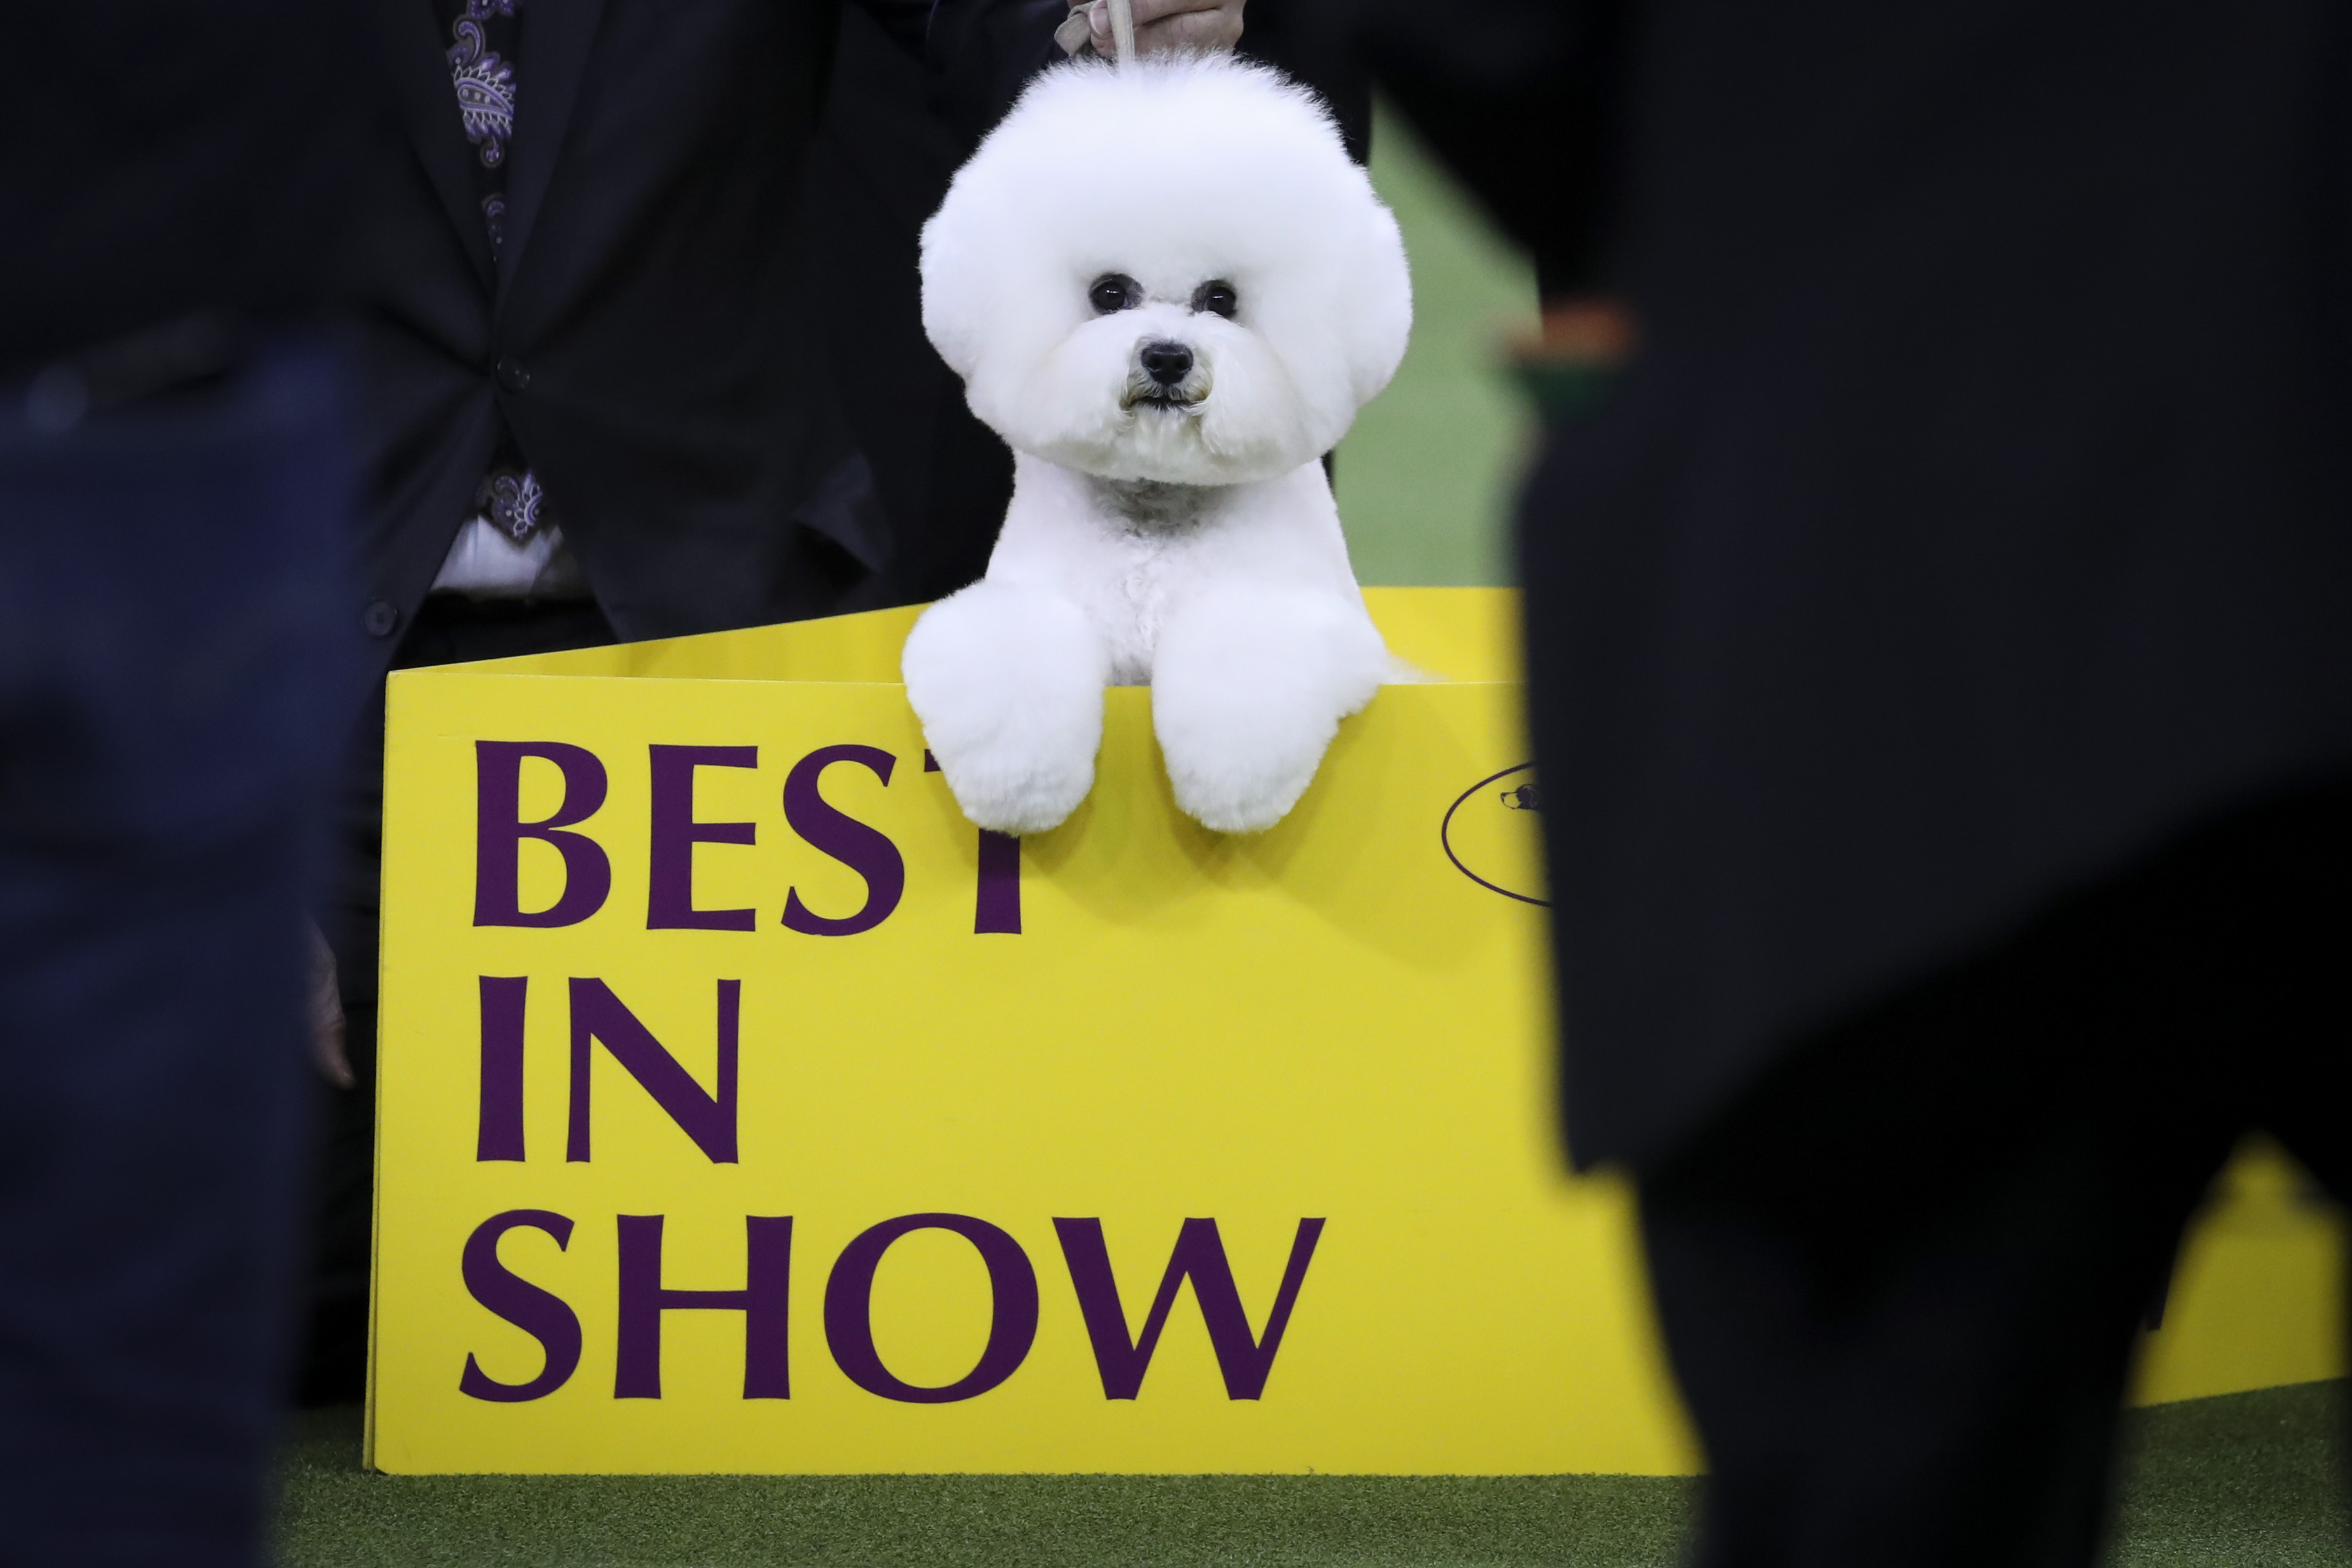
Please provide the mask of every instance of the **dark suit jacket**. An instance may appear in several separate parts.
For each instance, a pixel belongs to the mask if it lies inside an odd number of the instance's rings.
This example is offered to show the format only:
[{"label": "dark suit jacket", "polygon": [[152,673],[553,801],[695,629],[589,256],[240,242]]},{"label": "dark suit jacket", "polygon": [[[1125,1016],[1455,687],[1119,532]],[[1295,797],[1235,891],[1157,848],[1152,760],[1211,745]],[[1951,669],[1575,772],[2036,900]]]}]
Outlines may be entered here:
[{"label": "dark suit jacket", "polygon": [[1577,1157],[1656,1163],[1805,1034],[1998,939],[2062,891],[2121,868],[2201,818],[2352,764],[2352,17],[2333,1],[1822,0],[1764,8],[1728,0],[1663,0],[1640,11],[1628,92],[1620,283],[1638,310],[1643,346],[1612,407],[1552,444],[1521,513],[1533,718],[1550,855],[1570,1138]]},{"label": "dark suit jacket", "polygon": [[859,586],[859,603],[916,603],[944,596],[984,572],[1011,492],[1011,453],[966,410],[961,382],[931,348],[920,324],[919,235],[971,147],[929,101],[923,67],[866,13],[844,9],[831,88],[812,155],[807,196],[808,263],[800,297],[845,426],[847,472],[808,509],[811,523],[835,536],[855,532],[876,575]]},{"label": "dark suit jacket", "polygon": [[[810,578],[805,541],[788,521],[846,450],[803,310],[794,300],[808,253],[796,232],[807,147],[823,102],[837,21],[836,0],[570,0],[525,7],[520,48],[521,98],[509,157],[504,253],[492,263],[431,0],[372,0],[406,142],[371,204],[359,258],[373,451],[362,622],[387,656],[437,572],[490,455],[501,410],[534,468],[609,620],[625,639],[708,631],[824,612],[835,584]],[[1040,13],[938,63],[945,84],[983,79],[966,97],[983,103],[1047,60],[1054,16]],[[884,23],[919,41],[926,8],[919,1],[870,0]]]}]

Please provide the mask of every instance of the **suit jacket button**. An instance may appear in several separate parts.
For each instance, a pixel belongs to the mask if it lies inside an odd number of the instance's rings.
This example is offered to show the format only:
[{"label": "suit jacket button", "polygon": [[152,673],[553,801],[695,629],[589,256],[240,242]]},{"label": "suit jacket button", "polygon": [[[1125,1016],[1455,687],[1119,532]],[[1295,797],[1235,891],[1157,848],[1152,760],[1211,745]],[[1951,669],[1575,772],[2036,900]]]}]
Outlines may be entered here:
[{"label": "suit jacket button", "polygon": [[495,367],[495,376],[500,386],[509,392],[519,393],[525,389],[530,382],[530,374],[525,365],[518,359],[507,357],[499,359]]},{"label": "suit jacket button", "polygon": [[400,619],[400,613],[395,605],[385,600],[378,599],[370,602],[364,608],[362,619],[363,628],[370,637],[379,638],[388,637],[396,627]]}]

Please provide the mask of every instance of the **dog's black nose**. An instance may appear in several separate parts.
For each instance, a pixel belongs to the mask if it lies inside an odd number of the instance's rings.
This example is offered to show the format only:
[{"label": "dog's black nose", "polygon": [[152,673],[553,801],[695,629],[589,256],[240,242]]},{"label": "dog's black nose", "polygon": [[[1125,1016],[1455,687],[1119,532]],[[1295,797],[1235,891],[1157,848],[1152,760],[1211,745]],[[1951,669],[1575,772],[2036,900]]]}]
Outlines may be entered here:
[{"label": "dog's black nose", "polygon": [[1173,388],[1188,375],[1193,364],[1193,355],[1189,347],[1173,342],[1160,341],[1146,343],[1139,353],[1140,363],[1148,374],[1160,386]]}]

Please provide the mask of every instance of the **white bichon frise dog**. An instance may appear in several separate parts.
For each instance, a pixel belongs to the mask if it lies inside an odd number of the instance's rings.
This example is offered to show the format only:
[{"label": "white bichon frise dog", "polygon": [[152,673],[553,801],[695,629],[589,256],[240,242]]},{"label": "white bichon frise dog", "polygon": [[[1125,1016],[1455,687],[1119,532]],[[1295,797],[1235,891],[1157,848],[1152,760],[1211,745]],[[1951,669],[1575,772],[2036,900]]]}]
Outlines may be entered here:
[{"label": "white bichon frise dog", "polygon": [[1396,371],[1411,328],[1411,288],[1398,228],[1315,98],[1272,71],[1218,57],[1174,57],[1123,66],[1075,62],[1042,75],[963,168],[922,237],[924,326],[965,384],[971,409],[1015,449],[1015,489],[985,577],[926,611],[904,646],[907,691],[957,802],[976,825],[1010,833],[1041,832],[1065,821],[1092,787],[1107,684],[1150,685],[1154,725],[1179,806],[1211,829],[1252,832],[1277,823],[1307,787],[1340,720],[1364,707],[1393,667],[1356,585],[1322,458]]}]

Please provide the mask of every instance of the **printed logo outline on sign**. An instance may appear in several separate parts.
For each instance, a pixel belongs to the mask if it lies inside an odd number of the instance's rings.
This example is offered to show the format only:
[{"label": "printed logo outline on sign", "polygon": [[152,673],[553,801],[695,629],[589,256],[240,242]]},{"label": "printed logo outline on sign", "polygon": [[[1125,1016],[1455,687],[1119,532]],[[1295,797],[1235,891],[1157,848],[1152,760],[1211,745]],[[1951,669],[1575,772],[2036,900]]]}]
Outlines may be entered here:
[{"label": "printed logo outline on sign", "polygon": [[[1549,899],[1517,891],[1474,870],[1465,858],[1465,846],[1457,842],[1456,819],[1465,807],[1482,805],[1490,810],[1508,809],[1534,814],[1541,812],[1540,799],[1533,775],[1535,765],[1531,761],[1507,768],[1477,781],[1452,803],[1440,825],[1441,847],[1454,868],[1477,885],[1508,899],[1549,909]],[[1485,792],[1522,773],[1530,776],[1515,787],[1497,791],[1490,800]],[[1473,849],[1469,855],[1472,859],[1481,858]],[[1464,818],[1465,827],[1475,818]]]}]

